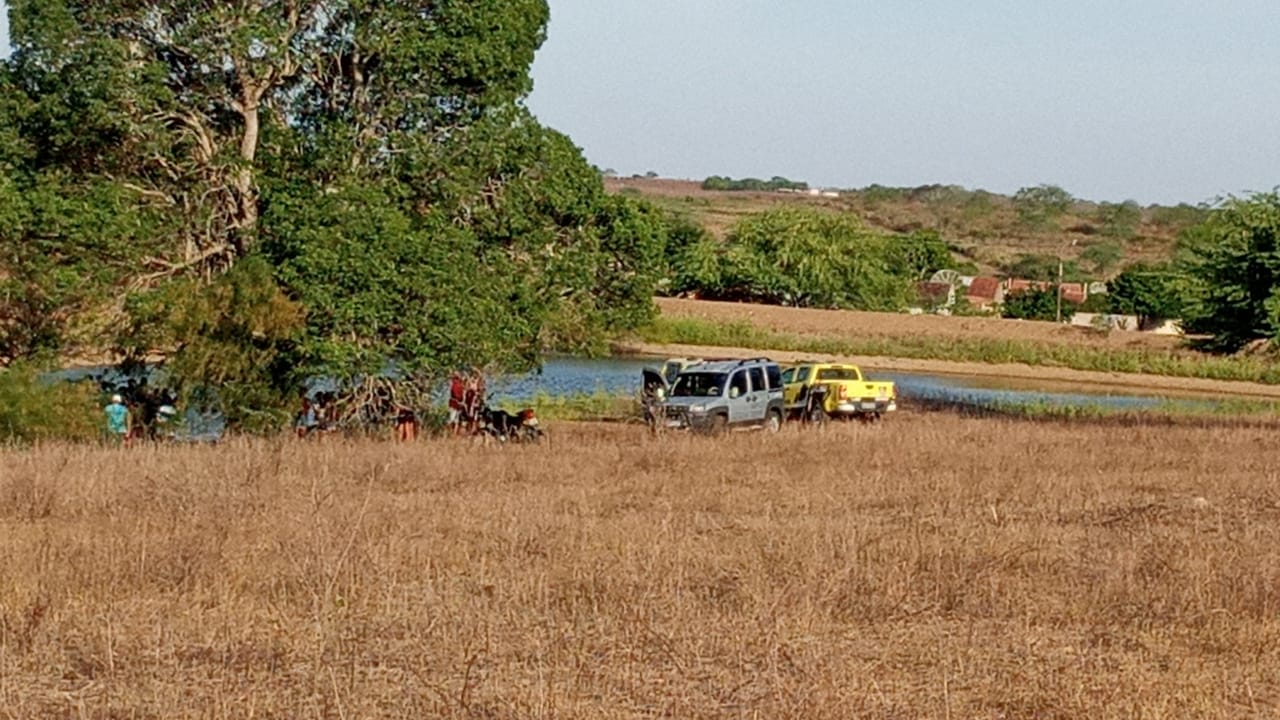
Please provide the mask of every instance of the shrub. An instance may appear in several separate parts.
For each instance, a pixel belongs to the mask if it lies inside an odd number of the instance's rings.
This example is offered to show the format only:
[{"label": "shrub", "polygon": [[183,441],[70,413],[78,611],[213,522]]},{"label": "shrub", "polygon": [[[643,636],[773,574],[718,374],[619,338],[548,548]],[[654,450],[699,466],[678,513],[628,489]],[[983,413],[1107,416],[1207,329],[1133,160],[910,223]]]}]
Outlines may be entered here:
[{"label": "shrub", "polygon": [[101,427],[97,391],[90,382],[67,383],[42,378],[37,367],[19,364],[0,372],[0,441],[26,443],[49,439],[92,440],[99,437]]}]

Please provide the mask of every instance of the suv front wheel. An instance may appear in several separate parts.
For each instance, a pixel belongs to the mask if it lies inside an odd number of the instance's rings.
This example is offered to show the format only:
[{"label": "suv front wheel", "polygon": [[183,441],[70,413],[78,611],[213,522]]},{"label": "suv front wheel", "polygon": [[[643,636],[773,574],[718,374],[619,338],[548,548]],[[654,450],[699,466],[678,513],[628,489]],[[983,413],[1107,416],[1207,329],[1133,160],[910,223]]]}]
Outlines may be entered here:
[{"label": "suv front wheel", "polygon": [[765,424],[765,429],[771,434],[779,432],[783,421],[781,412],[775,409],[768,412]]}]

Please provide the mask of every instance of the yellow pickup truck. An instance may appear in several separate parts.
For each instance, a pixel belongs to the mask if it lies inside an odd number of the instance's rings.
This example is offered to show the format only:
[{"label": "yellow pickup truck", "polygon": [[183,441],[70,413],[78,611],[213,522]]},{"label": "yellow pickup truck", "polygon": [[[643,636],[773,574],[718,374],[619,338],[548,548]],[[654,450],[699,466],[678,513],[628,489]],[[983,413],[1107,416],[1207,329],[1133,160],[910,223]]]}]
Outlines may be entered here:
[{"label": "yellow pickup truck", "polygon": [[897,397],[894,382],[879,382],[866,380],[858,366],[852,364],[805,362],[783,371],[784,407],[789,418],[817,422],[823,421],[830,417],[856,417],[868,420],[879,420],[883,413],[897,410]]}]

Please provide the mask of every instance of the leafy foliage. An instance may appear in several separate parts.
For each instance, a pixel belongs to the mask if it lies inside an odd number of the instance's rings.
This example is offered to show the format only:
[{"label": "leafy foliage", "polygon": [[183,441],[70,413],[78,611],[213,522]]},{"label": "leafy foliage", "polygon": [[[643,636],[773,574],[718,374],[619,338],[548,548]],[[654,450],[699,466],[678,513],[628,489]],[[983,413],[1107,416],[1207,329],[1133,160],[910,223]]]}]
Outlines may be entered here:
[{"label": "leafy foliage", "polygon": [[1102,203],[1097,207],[1096,218],[1102,227],[1102,234],[1108,237],[1123,240],[1130,239],[1134,237],[1143,218],[1143,211],[1136,201],[1129,200],[1122,203]]},{"label": "leafy foliage", "polygon": [[1182,270],[1189,281],[1185,325],[1189,331],[1209,334],[1211,347],[1232,352],[1255,340],[1276,338],[1280,331],[1280,194],[1271,192],[1229,199],[1213,210],[1206,222],[1185,240]]},{"label": "leafy foliage", "polygon": [[1024,187],[1017,191],[1013,197],[1013,204],[1021,220],[1031,228],[1042,230],[1055,227],[1058,219],[1069,210],[1074,200],[1070,193],[1058,186],[1042,184],[1034,187]]},{"label": "leafy foliage", "polygon": [[908,276],[896,274],[891,259],[896,248],[893,239],[869,230],[854,217],[812,210],[782,209],[747,217],[735,227],[723,252],[718,287],[707,289],[710,296],[749,299],[775,304],[809,307],[828,307],[873,310],[899,310],[910,303],[912,286]]},{"label": "leafy foliage", "polygon": [[891,270],[896,274],[905,276],[917,281],[926,280],[939,270],[955,268],[956,264],[949,247],[936,231],[924,230],[893,238],[890,244],[889,262]]},{"label": "leafy foliage", "polygon": [[18,442],[25,443],[54,438],[93,440],[99,436],[101,428],[97,421],[101,416],[94,387],[89,383],[55,383],[42,380],[40,376],[41,366],[20,361],[0,373],[0,442]]},{"label": "leafy foliage", "polygon": [[1108,283],[1108,298],[1110,312],[1138,316],[1142,325],[1148,326],[1158,321],[1179,318],[1183,310],[1183,299],[1182,284],[1178,275],[1168,264],[1145,264],[1139,263],[1128,267]]},{"label": "leafy foliage", "polygon": [[1061,263],[1062,279],[1068,282],[1078,282],[1084,280],[1084,274],[1075,260],[1061,260],[1057,257],[1052,255],[1031,254],[1018,256],[1013,262],[1006,265],[1001,269],[1010,277],[1049,282],[1057,282],[1059,275],[1059,263]]},{"label": "leafy foliage", "polygon": [[1090,245],[1082,251],[1080,256],[1089,266],[1092,272],[1100,275],[1106,273],[1117,265],[1124,256],[1124,248],[1120,243],[1114,240],[1104,240]]},{"label": "leafy foliage", "polygon": [[781,176],[776,176],[767,181],[755,178],[734,179],[726,176],[709,176],[702,184],[702,188],[706,190],[719,191],[766,191],[789,190],[807,190],[809,187],[808,183],[800,181],[793,181]]},{"label": "leafy foliage", "polygon": [[405,378],[431,378],[461,365],[527,368],[548,348],[596,347],[605,333],[644,322],[653,312],[650,299],[665,272],[667,218],[643,202],[605,196],[598,174],[567,137],[540,126],[522,105],[534,53],[545,37],[546,0],[501,0],[377,3],[349,0],[253,0],[238,4],[64,0],[14,0],[12,7],[14,56],[0,65],[0,292],[0,358],[66,351],[76,318],[105,317],[84,342],[101,347],[110,338],[136,362],[160,356],[173,383],[221,407],[233,425],[272,427],[302,378],[324,375],[348,383],[393,367]]},{"label": "leafy foliage", "polygon": [[1004,318],[1047,321],[1056,321],[1059,306],[1056,287],[1052,288],[1032,288],[1011,293],[1007,295],[1001,308],[1001,313]]},{"label": "leafy foliage", "polygon": [[120,348],[129,358],[146,359],[164,351],[167,382],[185,398],[221,411],[230,427],[255,431],[277,429],[287,420],[289,395],[303,378],[290,356],[304,324],[303,307],[283,294],[273,276],[271,266],[258,255],[250,256],[208,285],[192,279],[175,280],[151,292],[132,295],[129,304],[129,325],[122,335],[126,344]]}]

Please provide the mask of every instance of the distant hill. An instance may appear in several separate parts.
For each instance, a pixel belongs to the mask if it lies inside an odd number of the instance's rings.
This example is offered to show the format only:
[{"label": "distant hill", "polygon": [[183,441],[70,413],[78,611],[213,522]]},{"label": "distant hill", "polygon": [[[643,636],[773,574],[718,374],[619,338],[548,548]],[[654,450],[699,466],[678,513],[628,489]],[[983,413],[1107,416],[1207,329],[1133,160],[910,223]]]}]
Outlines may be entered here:
[{"label": "distant hill", "polygon": [[1178,234],[1202,221],[1206,209],[1187,205],[1140,207],[1134,203],[1114,204],[1077,200],[1055,188],[1032,188],[1013,197],[955,186],[932,185],[913,188],[872,187],[839,191],[838,198],[801,192],[707,190],[700,181],[644,177],[604,177],[605,188],[612,193],[634,194],[695,220],[714,235],[723,239],[741,217],[782,205],[801,205],[857,214],[870,227],[901,233],[932,228],[942,236],[961,262],[969,262],[979,273],[1036,275],[1035,268],[1046,270],[1059,256],[1072,265],[1068,273],[1103,279],[1131,262],[1164,260],[1172,256]]}]

